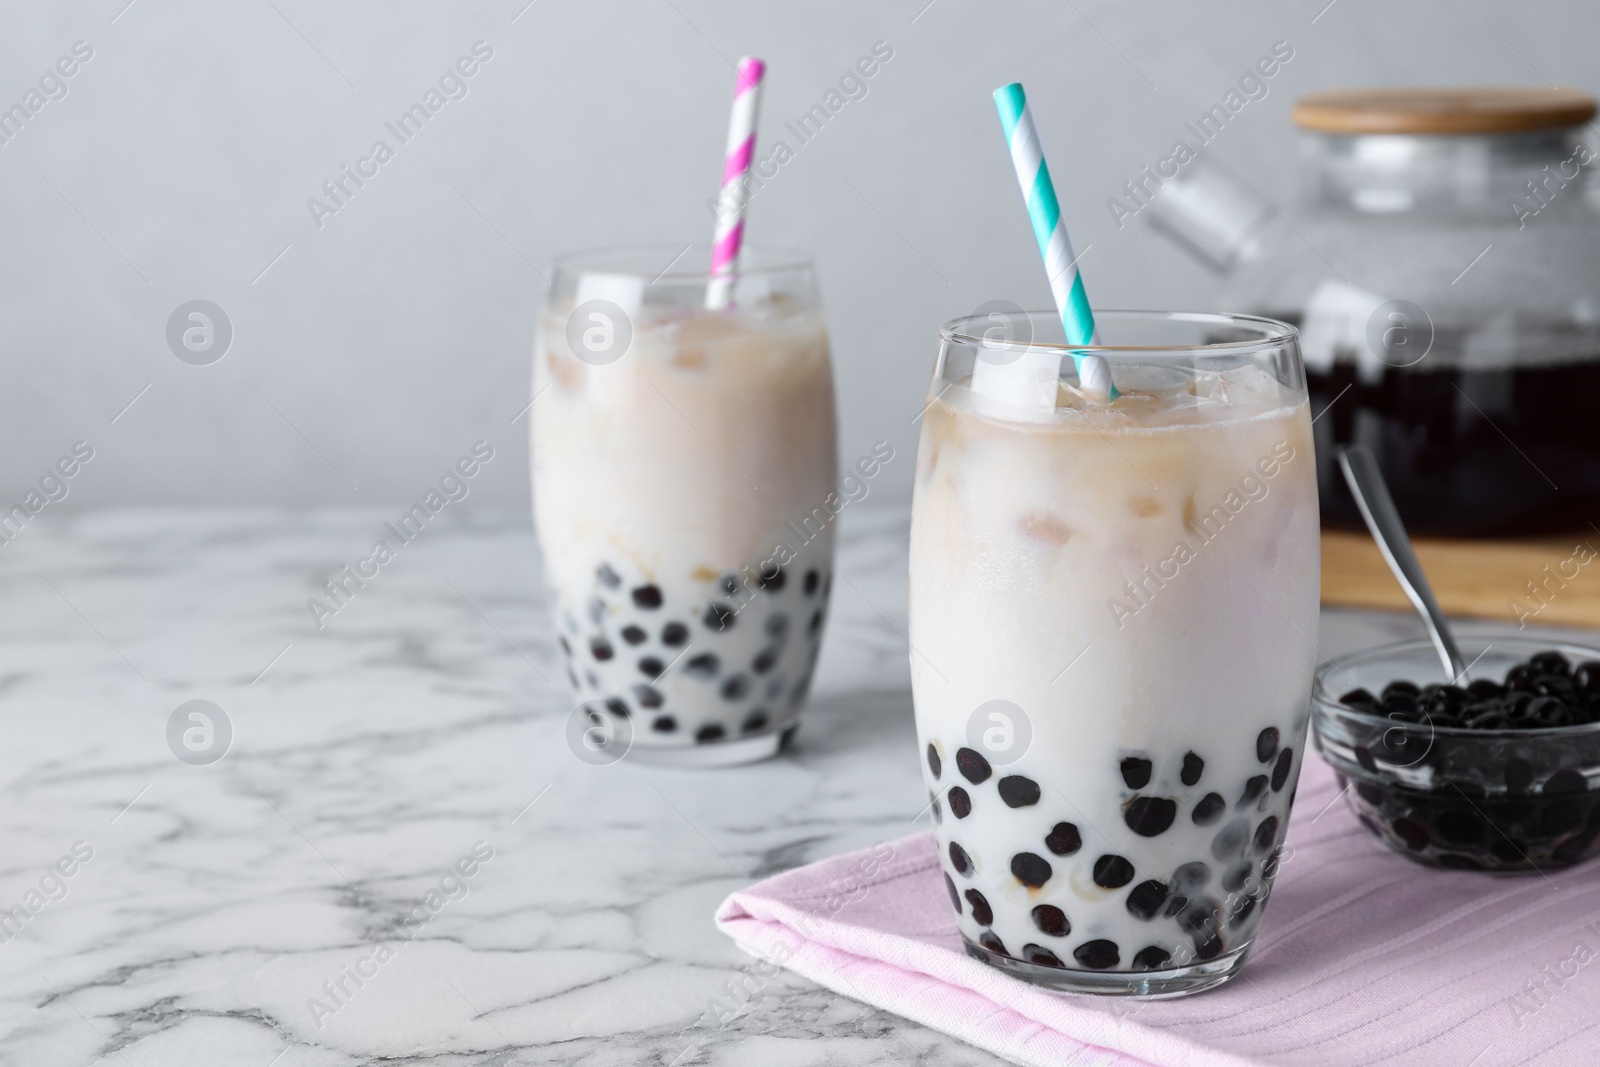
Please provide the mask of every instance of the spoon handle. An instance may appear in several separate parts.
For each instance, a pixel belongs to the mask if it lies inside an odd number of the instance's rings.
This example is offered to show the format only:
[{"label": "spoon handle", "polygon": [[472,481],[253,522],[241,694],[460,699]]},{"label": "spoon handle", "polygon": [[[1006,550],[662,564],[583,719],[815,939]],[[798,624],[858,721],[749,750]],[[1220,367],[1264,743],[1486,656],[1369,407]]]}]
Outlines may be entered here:
[{"label": "spoon handle", "polygon": [[1460,684],[1465,677],[1467,668],[1413,549],[1411,542],[1376,461],[1370,450],[1365,445],[1350,445],[1340,451],[1339,464],[1366,524],[1393,574],[1418,612],[1423,616],[1433,643],[1452,683]]}]

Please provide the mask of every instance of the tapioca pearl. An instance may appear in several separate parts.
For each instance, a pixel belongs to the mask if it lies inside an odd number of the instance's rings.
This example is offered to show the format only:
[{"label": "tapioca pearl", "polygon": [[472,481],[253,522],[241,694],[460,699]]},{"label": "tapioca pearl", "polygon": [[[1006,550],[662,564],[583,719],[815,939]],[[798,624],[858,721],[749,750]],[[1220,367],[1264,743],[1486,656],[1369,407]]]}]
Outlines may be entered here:
[{"label": "tapioca pearl", "polygon": [[926,756],[929,769],[935,781],[940,778],[942,770],[942,762],[935,745],[931,741],[926,748]]},{"label": "tapioca pearl", "polygon": [[1024,961],[1039,966],[1065,970],[1065,965],[1052,951],[1035,944],[1025,944],[1022,950]]},{"label": "tapioca pearl", "polygon": [[1258,902],[1256,897],[1247,895],[1241,901],[1230,917],[1230,921],[1235,925],[1242,925],[1254,911]]},{"label": "tapioca pearl", "polygon": [[1108,939],[1096,939],[1083,943],[1073,950],[1073,955],[1079,964],[1086,968],[1100,970],[1116,967],[1121,960],[1117,943]]},{"label": "tapioca pearl", "polygon": [[769,574],[765,570],[758,575],[756,584],[763,592],[776,593],[782,590],[786,581],[786,576],[782,567],[778,565],[773,565]]},{"label": "tapioca pearl", "polygon": [[1172,874],[1172,884],[1176,890],[1186,893],[1194,893],[1202,889],[1209,883],[1212,873],[1210,867],[1202,861],[1191,861],[1180,865]]},{"label": "tapioca pearl", "polygon": [[1224,862],[1241,856],[1250,835],[1249,823],[1243,818],[1237,818],[1228,823],[1212,840],[1211,852],[1215,859]]},{"label": "tapioca pearl", "polygon": [[1515,793],[1525,792],[1532,783],[1534,776],[1534,766],[1527,760],[1517,756],[1507,760],[1503,773],[1503,777],[1508,791]]},{"label": "tapioca pearl", "polygon": [[930,809],[932,813],[935,825],[941,825],[943,820],[942,807],[936,794],[930,795]]},{"label": "tapioca pearl", "polygon": [[1169,828],[1175,819],[1177,811],[1177,802],[1167,798],[1136,796],[1125,806],[1124,817],[1126,825],[1140,836],[1149,837],[1158,836]]},{"label": "tapioca pearl", "polygon": [[1071,923],[1062,909],[1054,905],[1045,904],[1034,907],[1031,913],[1034,923],[1040,931],[1051,936],[1063,937],[1071,933]]},{"label": "tapioca pearl", "polygon": [[1129,789],[1139,789],[1144,787],[1150,782],[1153,766],[1151,760],[1141,757],[1126,757],[1121,762],[1120,766],[1121,776]]},{"label": "tapioca pearl", "polygon": [[735,610],[724,603],[714,601],[708,605],[702,617],[703,625],[714,632],[722,632],[733,627],[736,616]]},{"label": "tapioca pearl", "polygon": [[1041,797],[1041,790],[1037,783],[1028,778],[1018,775],[1012,775],[1000,779],[997,786],[1000,797],[1010,808],[1020,808],[1035,805]]},{"label": "tapioca pearl", "polygon": [[620,587],[622,583],[622,579],[608,563],[601,563],[596,571],[596,578],[603,587],[614,590]]},{"label": "tapioca pearl", "polygon": [[991,931],[985,931],[979,936],[979,941],[982,946],[992,952],[1005,956],[1010,956],[1001,940]]},{"label": "tapioca pearl", "polygon": [[1396,835],[1400,837],[1407,847],[1414,851],[1421,851],[1427,848],[1431,841],[1431,836],[1424,825],[1408,817],[1402,817],[1392,821],[1390,825]]},{"label": "tapioca pearl", "polygon": [[1198,783],[1203,774],[1204,766],[1204,759],[1192,751],[1188,751],[1183,757],[1180,778],[1183,784],[1187,786],[1192,786]]},{"label": "tapioca pearl", "polygon": [[653,679],[659,678],[665,670],[665,664],[658,658],[651,656],[641,658],[638,662],[638,668],[640,672]]},{"label": "tapioca pearl", "polygon": [[951,841],[948,847],[947,852],[952,866],[958,874],[971,877],[973,869],[969,855],[965,851],[958,843]]},{"label": "tapioca pearl", "polygon": [[1056,823],[1044,840],[1047,847],[1054,855],[1071,855],[1077,853],[1082,845],[1081,835],[1074,823],[1064,821]]},{"label": "tapioca pearl", "polygon": [[1152,879],[1141,882],[1131,890],[1125,902],[1128,912],[1138,919],[1146,921],[1153,919],[1167,901],[1169,893],[1169,886],[1157,880]]},{"label": "tapioca pearl", "polygon": [[956,758],[958,770],[970,783],[977,785],[987,780],[992,775],[992,769],[986,758],[974,749],[963,747],[958,750]]},{"label": "tapioca pearl", "polygon": [[979,926],[989,926],[993,920],[993,912],[985,897],[976,889],[969,889],[965,891],[964,896],[969,905],[972,917]]},{"label": "tapioca pearl", "polygon": [[735,702],[744,698],[749,693],[750,685],[748,677],[741,674],[728,677],[724,680],[720,688],[720,694],[723,699],[730,702]]},{"label": "tapioca pearl", "polygon": [[1249,778],[1246,782],[1236,806],[1242,808],[1256,802],[1266,790],[1269,784],[1268,775],[1257,775]]},{"label": "tapioca pearl", "polygon": [[630,645],[637,646],[647,640],[648,634],[641,628],[635,625],[629,624],[621,629],[621,637]]},{"label": "tapioca pearl", "polygon": [[1254,837],[1255,848],[1262,853],[1268,852],[1274,846],[1280,822],[1276,816],[1269,816],[1257,826]]},{"label": "tapioca pearl", "polygon": [[1548,794],[1581,793],[1587,789],[1587,780],[1581,772],[1570,768],[1564,768],[1557,771],[1548,778],[1541,788],[1541,793]]},{"label": "tapioca pearl", "polygon": [[1217,914],[1219,906],[1217,902],[1208,898],[1191,899],[1188,906],[1177,917],[1177,925],[1187,933],[1194,934],[1215,931],[1218,925]]},{"label": "tapioca pearl", "polygon": [[1258,736],[1256,743],[1256,753],[1259,761],[1265,763],[1273,759],[1278,751],[1280,737],[1279,732],[1275,727],[1269,727],[1262,730]]},{"label": "tapioca pearl", "polygon": [[953,880],[948,873],[944,873],[943,875],[946,888],[953,908],[957,915],[962,914],[962,910],[961,899],[956,886]]},{"label": "tapioca pearl", "polygon": [[687,660],[684,667],[685,673],[693,677],[707,679],[715,677],[720,668],[720,660],[716,653],[699,653]]},{"label": "tapioca pearl", "polygon": [[804,595],[809,597],[815,594],[820,583],[820,577],[816,569],[812,568],[807,570],[804,577],[803,587]]},{"label": "tapioca pearl", "polygon": [[1355,792],[1361,799],[1374,806],[1381,806],[1387,797],[1386,791],[1380,786],[1374,783],[1360,781],[1355,784]]},{"label": "tapioca pearl", "polygon": [[1120,855],[1106,854],[1100,856],[1095,862],[1093,869],[1093,881],[1102,888],[1112,889],[1121,888],[1132,881],[1135,873],[1133,864]]},{"label": "tapioca pearl", "polygon": [[1539,817],[1539,829],[1542,834],[1552,837],[1565,834],[1578,828],[1584,821],[1583,809],[1576,799],[1564,798],[1548,802],[1543,808]]},{"label": "tapioca pearl", "polygon": [[1226,809],[1226,803],[1220,795],[1214,792],[1206,794],[1196,805],[1191,816],[1193,823],[1200,826],[1207,826],[1215,823],[1221,818]]},{"label": "tapioca pearl", "polygon": [[1229,893],[1235,893],[1244,888],[1251,875],[1251,866],[1247,863],[1233,865],[1225,870],[1220,880],[1221,887]]},{"label": "tapioca pearl", "polygon": [[567,669],[567,673],[570,682],[573,688],[577,689],[581,688],[581,682],[575,670],[570,665]]},{"label": "tapioca pearl", "polygon": [[1030,852],[1022,852],[1014,855],[1011,860],[1010,867],[1013,876],[1024,885],[1033,888],[1040,888],[1051,878],[1053,870],[1049,862],[1042,857]]},{"label": "tapioca pearl", "polygon": [[1192,937],[1196,957],[1202,961],[1207,961],[1215,958],[1221,954],[1224,948],[1220,935],[1214,931],[1195,932]]},{"label": "tapioca pearl", "polygon": [[651,724],[651,730],[660,733],[672,733],[676,731],[677,727],[677,723],[674,717],[670,715],[658,716]]},{"label": "tapioca pearl", "polygon": [[696,742],[701,743],[715,742],[723,739],[726,731],[724,725],[713,723],[704,725],[698,729],[695,735]]},{"label": "tapioca pearl", "polygon": [[751,669],[757,674],[764,674],[770,671],[776,664],[780,656],[780,650],[769,647],[758,653],[752,661]]},{"label": "tapioca pearl", "polygon": [[585,670],[585,679],[589,687],[595,689],[600,689],[600,680],[597,672],[592,669]]},{"label": "tapioca pearl", "polygon": [[633,687],[634,698],[642,708],[653,709],[661,707],[665,701],[662,694],[652,686],[645,684],[638,684]]},{"label": "tapioca pearl", "polygon": [[789,620],[786,614],[779,612],[773,614],[767,618],[764,624],[764,631],[776,641],[781,643],[787,637],[789,626]]},{"label": "tapioca pearl", "polygon": [[1165,917],[1172,918],[1179,915],[1188,906],[1189,900],[1187,896],[1179,894],[1170,898],[1164,911]]},{"label": "tapioca pearl", "polygon": [[823,611],[819,609],[813,613],[808,624],[808,635],[815,638],[821,627],[823,619]]},{"label": "tapioca pearl", "polygon": [[563,653],[569,657],[573,654],[572,646],[565,635],[558,635],[558,641]]},{"label": "tapioca pearl", "polygon": [[971,801],[967,792],[961,786],[952,786],[948,792],[947,798],[950,809],[957,819],[964,819],[971,813]]},{"label": "tapioca pearl", "polygon": [[1482,841],[1485,835],[1482,821],[1474,811],[1464,808],[1450,808],[1436,815],[1434,821],[1436,831],[1440,839],[1449,844],[1455,845],[1476,844]]},{"label": "tapioca pearl", "polygon": [[1162,947],[1152,945],[1142,949],[1134,955],[1132,963],[1135,970],[1149,971],[1163,968],[1171,958],[1170,953]]},{"label": "tapioca pearl", "polygon": [[589,647],[592,655],[596,660],[604,662],[613,658],[614,650],[610,643],[603,638],[593,638],[590,643]]},{"label": "tapioca pearl", "polygon": [[1279,754],[1271,775],[1271,787],[1274,792],[1280,792],[1286,784],[1289,778],[1293,764],[1294,755],[1293,748],[1285,747]]},{"label": "tapioca pearl", "polygon": [[687,626],[680,622],[670,622],[663,627],[661,634],[661,642],[668,647],[681,647],[688,641],[689,633]]},{"label": "tapioca pearl", "polygon": [[606,698],[605,705],[608,711],[614,716],[618,718],[628,718],[630,715],[630,710],[626,702],[616,697]]},{"label": "tapioca pearl", "polygon": [[766,727],[769,719],[766,709],[756,708],[746,715],[741,725],[741,733],[746,734],[754,733]]},{"label": "tapioca pearl", "polygon": [[655,584],[646,584],[632,589],[631,598],[635,606],[644,610],[653,610],[659,608],[663,601],[662,591]]}]

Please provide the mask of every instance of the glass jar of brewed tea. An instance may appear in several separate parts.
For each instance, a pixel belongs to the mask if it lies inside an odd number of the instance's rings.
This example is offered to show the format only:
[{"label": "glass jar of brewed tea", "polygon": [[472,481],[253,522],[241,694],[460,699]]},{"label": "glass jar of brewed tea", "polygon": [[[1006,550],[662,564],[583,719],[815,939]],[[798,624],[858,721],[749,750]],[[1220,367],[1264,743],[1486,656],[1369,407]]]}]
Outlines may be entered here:
[{"label": "glass jar of brewed tea", "polygon": [[1600,519],[1600,209],[1590,172],[1600,163],[1600,142],[1592,142],[1595,98],[1573,89],[1350,89],[1304,96],[1292,114],[1301,131],[1301,203],[1281,214],[1252,186],[1214,166],[1194,165],[1161,187],[1151,207],[1156,223],[1229,279],[1222,304],[1299,323],[1311,391],[1325,525],[1360,527],[1360,518],[1336,468],[1337,446],[1360,441],[1375,451],[1406,524],[1415,532],[1451,535],[1504,535],[1586,530]]}]

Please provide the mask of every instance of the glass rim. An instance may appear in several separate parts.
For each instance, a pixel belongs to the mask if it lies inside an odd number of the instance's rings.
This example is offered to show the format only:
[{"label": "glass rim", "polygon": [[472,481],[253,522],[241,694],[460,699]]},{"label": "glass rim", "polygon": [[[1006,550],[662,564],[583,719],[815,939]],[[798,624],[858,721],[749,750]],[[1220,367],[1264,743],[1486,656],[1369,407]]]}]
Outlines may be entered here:
[{"label": "glass rim", "polygon": [[[966,329],[970,324],[991,322],[989,315],[967,315],[945,322],[940,329],[941,341],[996,351],[1034,351],[1066,353],[1162,353],[1233,354],[1281,347],[1298,341],[1300,330],[1296,326],[1266,317],[1242,313],[1177,311],[1124,308],[1108,308],[1093,310],[1096,320],[1171,322],[1254,329],[1263,335],[1255,338],[1200,344],[1159,345],[1075,345],[1064,342],[1029,340],[997,340]],[[1020,315],[1060,323],[1059,311],[1052,310],[1021,310]]]},{"label": "glass rim", "polygon": [[[591,246],[555,255],[550,261],[554,273],[597,273],[647,278],[652,284],[666,280],[706,282],[713,276],[708,266],[689,268],[688,263],[709,264],[713,243],[701,241],[684,243],[644,242]],[[786,247],[747,243],[742,246],[735,277],[763,276],[814,269],[812,257],[803,251]],[[664,266],[658,271],[626,265],[624,261],[631,256],[657,258]],[[607,263],[608,258],[618,262]]]},{"label": "glass rim", "polygon": [[[1600,721],[1568,726],[1484,730],[1467,727],[1440,726],[1432,722],[1408,723],[1362,711],[1344,704],[1327,684],[1330,674],[1385,655],[1418,653],[1435,667],[1440,666],[1431,638],[1421,638],[1367,647],[1329,660],[1314,673],[1311,701],[1315,713],[1346,718],[1365,725],[1391,729],[1426,728],[1435,735],[1457,740],[1467,739],[1502,740],[1520,738],[1542,741],[1600,733]],[[1586,653],[1588,658],[1600,659],[1600,648],[1559,640],[1543,640],[1531,637],[1503,636],[1494,640],[1473,633],[1468,639],[1474,648],[1480,640],[1490,647],[1514,647],[1521,651],[1557,651],[1565,654]]]}]

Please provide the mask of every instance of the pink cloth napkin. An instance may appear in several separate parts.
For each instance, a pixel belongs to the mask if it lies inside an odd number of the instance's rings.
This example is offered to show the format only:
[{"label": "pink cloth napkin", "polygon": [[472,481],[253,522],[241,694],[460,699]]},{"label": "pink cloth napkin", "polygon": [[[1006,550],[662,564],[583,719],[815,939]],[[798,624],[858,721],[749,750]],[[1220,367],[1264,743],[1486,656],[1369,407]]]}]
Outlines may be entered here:
[{"label": "pink cloth napkin", "polygon": [[1217,990],[1178,1000],[1142,1002],[1055,994],[1037,989],[965,956],[939,870],[934,838],[925,833],[786,872],[731,895],[719,909],[716,923],[744,949],[839,992],[943,1031],[1019,1064],[1076,1067],[1238,1067],[1249,1064],[1343,1067],[1474,1067],[1592,1065],[1600,1062],[1600,863],[1538,875],[1511,877],[1428,869],[1393,854],[1355,822],[1326,763],[1310,760],[1302,776],[1285,854],[1253,956],[1238,979]]}]

